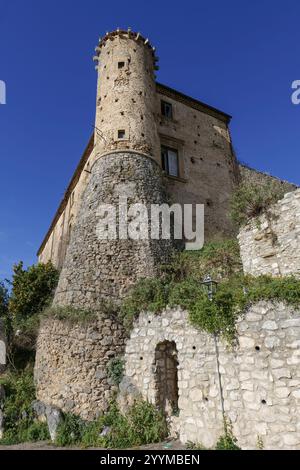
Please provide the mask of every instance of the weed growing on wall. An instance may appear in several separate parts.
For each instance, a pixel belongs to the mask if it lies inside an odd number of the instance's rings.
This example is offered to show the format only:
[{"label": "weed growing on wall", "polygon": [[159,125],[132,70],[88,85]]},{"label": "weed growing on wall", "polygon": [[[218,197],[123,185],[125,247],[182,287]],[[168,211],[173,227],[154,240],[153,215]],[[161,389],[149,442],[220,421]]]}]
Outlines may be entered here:
[{"label": "weed growing on wall", "polygon": [[50,306],[43,311],[40,315],[40,318],[52,318],[63,321],[66,321],[72,324],[77,323],[88,323],[93,321],[97,318],[97,314],[95,312],[88,310],[76,308],[72,306]]},{"label": "weed growing on wall", "polygon": [[126,329],[130,329],[135,318],[141,311],[146,310],[150,312],[157,313],[162,310],[166,306],[168,297],[168,283],[158,278],[156,279],[141,279],[136,285],[134,289],[134,294],[127,297],[123,303],[122,307],[120,310],[120,317]]},{"label": "weed growing on wall", "polygon": [[108,375],[115,385],[119,385],[123,377],[125,361],[121,358],[119,357],[115,357],[108,362],[107,367]]},{"label": "weed growing on wall", "polygon": [[215,450],[241,450],[241,448],[237,445],[237,441],[235,437],[234,436],[229,434],[225,434],[225,435],[220,437],[217,442],[216,445]]},{"label": "weed growing on wall", "polygon": [[239,185],[233,193],[231,199],[231,208],[230,215],[232,220],[239,226],[245,225],[249,219],[256,217],[267,211],[270,206],[283,198],[284,194],[291,191],[289,183],[282,183],[276,180],[270,180],[261,184],[253,183],[255,182],[244,181]]},{"label": "weed growing on wall", "polygon": [[204,276],[209,273],[217,280],[227,279],[234,274],[238,273],[242,273],[242,262],[241,262],[239,245],[236,239],[214,240],[206,243],[200,251],[184,251],[174,254],[170,263],[162,268],[163,276],[168,278],[171,281],[177,282],[188,278],[192,278],[201,282]]},{"label": "weed growing on wall", "polygon": [[[245,276],[238,270],[238,263],[230,255],[234,269],[230,269],[231,274],[227,273],[222,276],[212,302],[208,297],[195,270],[195,266],[201,266],[202,261],[212,249],[210,245],[203,253],[199,252],[197,261],[197,255],[193,254],[190,268],[185,258],[186,267],[184,276],[180,276],[181,259],[176,259],[173,268],[169,267],[159,279],[144,279],[139,282],[124,301],[121,310],[121,316],[127,327],[132,326],[133,321],[142,310],[157,313],[163,310],[168,305],[172,307],[179,306],[188,311],[190,320],[193,325],[201,330],[223,336],[229,343],[233,344],[236,334],[236,322],[240,314],[252,304],[261,300],[275,301],[283,301],[295,307],[300,307],[300,281],[292,276],[288,277],[275,278],[266,275],[257,277]],[[193,275],[186,275],[189,271]],[[222,256],[226,257],[225,251]]]}]

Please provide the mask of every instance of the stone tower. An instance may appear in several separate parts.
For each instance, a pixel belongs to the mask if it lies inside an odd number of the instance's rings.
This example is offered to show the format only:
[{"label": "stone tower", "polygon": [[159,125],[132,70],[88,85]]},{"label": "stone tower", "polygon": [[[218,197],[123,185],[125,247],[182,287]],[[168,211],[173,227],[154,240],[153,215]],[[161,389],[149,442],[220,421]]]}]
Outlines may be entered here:
[{"label": "stone tower", "polygon": [[93,59],[99,63],[96,67],[98,74],[96,124],[95,142],[99,156],[107,152],[125,150],[135,151],[158,160],[160,153],[159,138],[154,117],[156,98],[156,88],[154,71],[156,58],[154,51],[148,40],[137,34],[130,31],[117,31],[107,34],[100,42],[96,50],[97,54]]},{"label": "stone tower", "polygon": [[118,30],[111,33],[107,33],[96,48],[96,56],[98,75],[97,100],[94,158],[90,170],[90,178],[82,197],[81,205],[71,237],[54,300],[54,304],[69,305],[85,308],[97,308],[101,299],[111,299],[118,300],[138,278],[155,276],[160,265],[168,257],[171,247],[170,241],[145,239],[135,240],[117,237],[116,239],[100,239],[97,230],[99,222],[99,206],[110,204],[117,208],[117,225],[120,199],[126,197],[128,206],[134,203],[143,203],[149,209],[151,203],[160,204],[167,202],[163,187],[161,170],[159,165],[160,151],[159,138],[155,121],[155,57],[154,50],[147,39],[143,38],[139,33]]}]

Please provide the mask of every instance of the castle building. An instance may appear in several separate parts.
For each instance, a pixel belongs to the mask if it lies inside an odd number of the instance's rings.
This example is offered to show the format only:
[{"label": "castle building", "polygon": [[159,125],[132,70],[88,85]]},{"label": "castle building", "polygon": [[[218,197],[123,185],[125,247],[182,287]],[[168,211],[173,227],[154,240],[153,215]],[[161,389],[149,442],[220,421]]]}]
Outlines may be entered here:
[{"label": "castle building", "polygon": [[[121,170],[124,153],[131,156],[132,160],[148,161],[147,165],[160,171],[162,180],[162,189],[167,192],[169,200],[182,204],[205,204],[205,238],[217,235],[233,233],[233,228],[228,218],[229,198],[239,178],[239,168],[233,152],[229,128],[230,116],[223,112],[162,84],[156,82],[155,77],[158,59],[150,42],[138,33],[117,30],[106,35],[97,46],[95,59],[98,77],[95,130],[80,161],[38,252],[39,260],[43,262],[52,261],[58,268],[62,268],[71,234],[77,223],[79,209],[83,202],[94,171],[111,156]],[[117,186],[121,180],[129,180],[125,174],[117,176],[118,170],[111,182]]]},{"label": "castle building", "polygon": [[[160,204],[168,202],[205,204],[205,238],[236,233],[228,217],[229,201],[233,190],[242,177],[259,182],[270,177],[238,164],[233,153],[229,130],[230,116],[155,81],[157,58],[149,40],[131,31],[115,30],[100,40],[95,57],[98,76],[95,131],[78,166],[38,253],[40,262],[52,261],[61,271],[53,305],[72,306],[93,311],[88,323],[66,321],[53,315],[42,319],[38,336],[35,366],[36,398],[45,405],[76,414],[87,420],[94,419],[109,408],[109,404],[117,392],[119,405],[123,410],[138,397],[153,403],[165,413],[169,422],[171,433],[183,442],[200,442],[209,447],[213,447],[224,431],[224,418],[228,418],[242,448],[256,448],[258,440],[267,448],[300,449],[299,413],[300,407],[299,310],[280,302],[261,301],[254,304],[236,321],[238,344],[233,351],[221,339],[192,327],[187,312],[179,308],[167,308],[158,315],[143,311],[135,321],[130,336],[119,319],[103,307],[107,300],[119,301],[139,278],[155,276],[161,263],[168,258],[174,247],[173,240],[155,239],[99,239],[97,232],[99,203],[117,205],[120,195],[126,195],[129,203]],[[300,229],[297,220],[300,210],[300,189],[288,194],[272,208],[272,212],[240,230],[239,237],[243,265],[246,273],[280,275],[298,274]],[[109,362],[116,358],[124,359],[124,375],[119,386],[112,382],[109,373]]]}]

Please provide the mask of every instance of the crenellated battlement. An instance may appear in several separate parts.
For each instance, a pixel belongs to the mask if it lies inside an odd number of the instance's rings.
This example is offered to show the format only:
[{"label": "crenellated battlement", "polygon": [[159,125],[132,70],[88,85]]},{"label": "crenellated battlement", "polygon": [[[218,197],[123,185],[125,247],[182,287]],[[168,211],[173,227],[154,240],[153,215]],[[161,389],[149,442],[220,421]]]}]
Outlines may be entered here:
[{"label": "crenellated battlement", "polygon": [[112,41],[117,37],[119,37],[123,39],[132,39],[137,42],[138,41],[140,42],[149,48],[152,52],[154,59],[155,57],[155,47],[152,46],[148,38],[143,37],[139,32],[136,32],[132,31],[130,27],[127,30],[118,28],[115,30],[111,32],[107,32],[105,36],[103,38],[99,38],[99,43],[97,47],[95,49],[96,53],[100,54],[101,52],[102,47],[106,44],[107,41]]}]

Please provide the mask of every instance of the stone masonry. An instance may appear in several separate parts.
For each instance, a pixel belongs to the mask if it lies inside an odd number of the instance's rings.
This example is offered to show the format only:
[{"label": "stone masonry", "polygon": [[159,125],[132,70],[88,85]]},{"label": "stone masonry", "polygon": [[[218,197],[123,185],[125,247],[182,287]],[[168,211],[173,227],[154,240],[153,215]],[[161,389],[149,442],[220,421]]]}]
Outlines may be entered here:
[{"label": "stone masonry", "polygon": [[119,196],[127,197],[128,206],[137,201],[148,206],[152,203],[162,204],[165,200],[161,184],[161,177],[157,163],[148,157],[129,152],[122,152],[104,156],[96,161],[92,170],[91,178],[85,192],[78,218],[78,222],[74,228],[61,274],[53,303],[63,305],[74,305],[78,307],[98,309],[101,299],[116,300],[123,296],[131,285],[140,277],[151,277],[156,274],[159,266],[167,258],[171,251],[171,243],[167,240],[162,240],[102,239],[98,236],[97,227],[100,220],[98,209],[101,204],[112,204],[118,209]]},{"label": "stone masonry", "polygon": [[243,265],[244,271],[255,276],[263,274],[271,274],[276,276],[293,274],[299,276],[300,272],[300,253],[299,249],[300,227],[300,189],[285,194],[284,198],[274,205],[263,215],[256,220],[251,220],[245,227],[240,230],[238,237]]},{"label": "stone masonry", "polygon": [[[212,447],[224,432],[217,364],[219,365],[225,413],[233,426],[233,432],[242,448],[256,449],[260,440],[265,449],[300,449],[300,443],[300,339],[300,313],[281,303],[260,302],[251,307],[246,314],[240,318],[237,326],[239,345],[232,351],[219,339],[217,355],[213,337],[192,327],[189,322],[187,313],[179,309],[168,309],[158,316],[144,311],[136,322],[129,341],[127,342],[125,355],[126,365],[119,401],[123,407],[139,394],[154,404],[161,397],[156,377],[158,365],[156,356],[157,346],[167,342],[176,346],[178,365],[178,413],[166,408],[173,433],[178,434],[181,441],[199,442],[208,447]],[[172,386],[166,396],[173,397]]]},{"label": "stone masonry", "polygon": [[[108,34],[97,44],[95,57],[98,81],[97,86],[95,129],[85,150],[38,252],[39,260],[44,263],[50,260],[61,270],[70,240],[70,233],[79,222],[78,215],[94,162],[100,157],[110,152],[132,150],[140,154],[145,154],[156,161],[162,170],[161,146],[168,147],[178,152],[178,176],[170,175],[166,170],[163,187],[168,191],[171,201],[180,204],[205,204],[205,238],[223,234],[231,235],[235,232],[228,216],[229,198],[239,179],[239,169],[232,148],[229,126],[231,117],[225,113],[156,81],[155,74],[158,67],[156,52],[148,40],[136,32],[119,30]],[[162,113],[162,103],[166,103],[173,109],[168,117]]]},{"label": "stone masonry", "polygon": [[[103,301],[119,302],[139,278],[157,276],[160,265],[168,260],[173,248],[172,241],[120,237],[104,239],[100,236],[101,206],[109,204],[118,210],[120,199],[127,198],[127,204],[142,203],[149,209],[151,204],[171,202],[205,204],[206,235],[233,234],[227,215],[230,195],[240,176],[232,150],[228,125],[230,116],[155,82],[156,56],[151,44],[138,33],[117,30],[106,35],[97,46],[95,59],[98,71],[97,106],[94,136],[60,207],[40,251],[42,261],[52,260],[61,270],[53,305],[81,308],[95,312],[87,324],[52,318],[43,319],[38,336],[35,369],[37,399],[47,406],[76,414],[87,420],[93,419],[108,409],[109,401],[118,390],[108,377],[108,363],[112,358],[125,356],[125,373],[119,389],[118,403],[124,410],[138,395],[150,401],[165,413],[172,433],[184,442],[193,441],[212,448],[224,430],[224,415],[232,424],[234,433],[241,448],[300,449],[300,313],[282,303],[258,302],[240,317],[237,325],[238,345],[232,350],[218,338],[196,329],[189,322],[188,313],[180,309],[167,309],[157,316],[143,311],[136,321],[129,339],[116,318],[104,312]],[[250,222],[239,234],[242,260],[246,274],[299,275],[299,241],[300,189],[288,194],[257,221]],[[162,171],[160,145],[178,151],[179,175],[175,177]],[[165,99],[172,108],[172,116],[162,116],[161,105]],[[116,229],[120,229],[120,220],[116,212]],[[0,361],[4,356],[0,338]],[[134,215],[129,215],[128,223],[134,222]],[[244,168],[242,176],[250,173]]]},{"label": "stone masonry", "polygon": [[117,389],[108,376],[107,366],[109,361],[116,356],[122,355],[124,351],[125,335],[122,326],[113,318],[102,315],[96,320],[87,324],[73,324],[69,322],[49,318],[44,320],[41,326],[38,338],[35,368],[35,381],[37,385],[37,399],[47,405],[54,406],[66,412],[71,412],[89,420],[94,419],[107,410],[109,403]]},{"label": "stone masonry", "polygon": [[171,251],[171,242],[167,240],[144,240],[130,239],[125,231],[125,235],[115,234],[115,238],[104,239],[99,234],[99,224],[104,214],[99,214],[99,205],[111,205],[116,212],[115,224],[118,229],[121,224],[119,217],[120,198],[127,198],[128,207],[134,203],[145,204],[150,212],[150,204],[160,204],[168,202],[159,162],[159,137],[154,117],[156,94],[154,75],[155,61],[154,51],[150,43],[138,35],[128,32],[117,31],[105,36],[96,48],[96,58],[98,71],[97,106],[95,124],[96,129],[94,146],[95,158],[89,170],[90,177],[82,196],[76,223],[72,231],[54,300],[55,304],[97,309],[101,299],[105,299],[118,301],[138,278],[156,276],[159,265],[167,259]]}]

